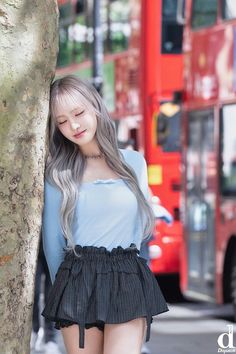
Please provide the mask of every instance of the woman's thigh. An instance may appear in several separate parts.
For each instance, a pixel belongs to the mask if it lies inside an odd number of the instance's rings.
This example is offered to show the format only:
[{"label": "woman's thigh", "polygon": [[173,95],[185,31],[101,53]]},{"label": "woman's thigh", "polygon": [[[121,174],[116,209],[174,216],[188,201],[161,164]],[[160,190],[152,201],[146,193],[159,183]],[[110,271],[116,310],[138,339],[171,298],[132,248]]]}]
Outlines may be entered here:
[{"label": "woman's thigh", "polygon": [[146,326],[146,318],[143,317],[132,320],[128,322],[117,324],[105,324],[104,333],[104,350],[103,354],[140,354],[142,345],[144,338]]},{"label": "woman's thigh", "polygon": [[103,354],[103,338],[104,336],[102,331],[96,327],[92,327],[88,329],[85,329],[85,348],[79,348],[79,329],[78,325],[75,324],[68,327],[61,328],[61,330],[64,342],[66,348],[67,354]]}]

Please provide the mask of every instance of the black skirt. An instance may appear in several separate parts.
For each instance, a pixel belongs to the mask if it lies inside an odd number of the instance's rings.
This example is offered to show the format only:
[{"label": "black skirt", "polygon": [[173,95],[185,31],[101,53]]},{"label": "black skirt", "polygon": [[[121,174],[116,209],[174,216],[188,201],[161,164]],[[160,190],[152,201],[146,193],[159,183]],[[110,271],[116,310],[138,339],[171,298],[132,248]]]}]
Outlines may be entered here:
[{"label": "black skirt", "polygon": [[71,250],[65,253],[65,257],[58,270],[55,281],[52,287],[45,305],[42,315],[52,321],[56,322],[55,327],[58,329],[66,324],[78,323],[80,333],[79,340],[79,347],[84,349],[84,329],[89,327],[90,324],[98,324],[98,328],[102,324],[114,324],[123,323],[141,317],[146,317],[147,325],[146,341],[150,340],[150,328],[154,315],[169,311],[167,304],[156,280],[153,274],[149,268],[146,260],[138,255],[139,252],[135,244],[131,244],[129,248],[123,248],[120,246],[109,251],[104,247],[84,246],[76,245],[75,249],[79,257]]}]

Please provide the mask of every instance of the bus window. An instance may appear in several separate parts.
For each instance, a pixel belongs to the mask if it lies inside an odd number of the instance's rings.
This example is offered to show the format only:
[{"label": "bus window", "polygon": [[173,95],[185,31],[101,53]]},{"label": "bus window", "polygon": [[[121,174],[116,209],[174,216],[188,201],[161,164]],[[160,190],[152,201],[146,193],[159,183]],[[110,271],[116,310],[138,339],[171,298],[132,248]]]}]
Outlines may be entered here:
[{"label": "bus window", "polygon": [[216,0],[194,0],[192,3],[192,28],[195,29],[203,27],[207,27],[212,25],[215,24],[217,16],[217,5],[218,1]]},{"label": "bus window", "polygon": [[165,102],[160,107],[160,112],[157,118],[157,144],[162,146],[163,152],[173,152],[180,151],[180,125],[181,115],[180,106],[176,104],[169,102]]},{"label": "bus window", "polygon": [[193,193],[196,197],[201,194],[206,194],[214,190],[214,180],[216,173],[216,162],[214,142],[214,117],[213,110],[204,110],[202,111],[194,111],[189,113],[188,134],[188,142],[187,165],[187,188],[189,193]]},{"label": "bus window", "polygon": [[228,196],[236,196],[236,130],[232,128],[232,119],[236,114],[236,105],[234,104],[232,105],[228,105],[223,107],[221,117],[221,191],[223,195]]},{"label": "bus window", "polygon": [[162,3],[162,53],[181,53],[182,47],[183,25],[177,23],[177,0],[163,0]]},{"label": "bus window", "polygon": [[236,4],[235,0],[222,0],[222,15],[223,19],[231,19],[236,18]]}]

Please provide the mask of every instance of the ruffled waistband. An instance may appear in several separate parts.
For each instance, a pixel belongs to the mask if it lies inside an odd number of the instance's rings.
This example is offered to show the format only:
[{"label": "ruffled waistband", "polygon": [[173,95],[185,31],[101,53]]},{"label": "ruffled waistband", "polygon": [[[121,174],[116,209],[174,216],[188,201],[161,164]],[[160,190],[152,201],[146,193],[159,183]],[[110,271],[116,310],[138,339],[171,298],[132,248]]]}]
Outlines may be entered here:
[{"label": "ruffled waistband", "polygon": [[87,258],[87,257],[91,258],[98,257],[117,257],[125,255],[128,256],[133,256],[139,254],[140,252],[134,243],[131,243],[129,247],[125,248],[119,246],[115,248],[114,248],[110,251],[105,247],[86,246],[76,245],[75,248],[75,252],[72,250],[65,250],[65,260],[66,260],[71,257],[76,259],[77,256],[80,257],[82,256]]}]

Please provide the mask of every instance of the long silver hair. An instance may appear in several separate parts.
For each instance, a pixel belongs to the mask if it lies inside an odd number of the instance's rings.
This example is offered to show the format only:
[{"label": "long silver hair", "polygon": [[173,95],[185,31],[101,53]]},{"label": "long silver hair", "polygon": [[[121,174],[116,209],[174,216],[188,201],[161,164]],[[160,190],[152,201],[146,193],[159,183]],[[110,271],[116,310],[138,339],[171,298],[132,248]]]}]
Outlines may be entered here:
[{"label": "long silver hair", "polygon": [[139,187],[137,176],[132,168],[126,164],[125,160],[122,154],[119,150],[114,122],[110,117],[101,97],[96,90],[90,83],[75,76],[70,75],[56,80],[51,86],[50,101],[49,138],[49,154],[46,165],[46,176],[47,180],[61,191],[62,195],[62,201],[60,211],[60,217],[61,227],[69,249],[75,250],[75,246],[72,234],[72,227],[75,215],[75,209],[76,203],[79,197],[79,189],[86,165],[86,159],[80,151],[79,146],[65,137],[58,128],[58,124],[55,118],[56,107],[61,104],[61,100],[66,101],[67,98],[84,102],[88,108],[95,111],[97,122],[97,127],[95,135],[100,150],[103,154],[106,161],[109,166],[118,176],[124,180],[127,185],[137,198],[138,208],[142,220],[143,240],[152,234],[155,223],[154,215],[151,207]]}]

